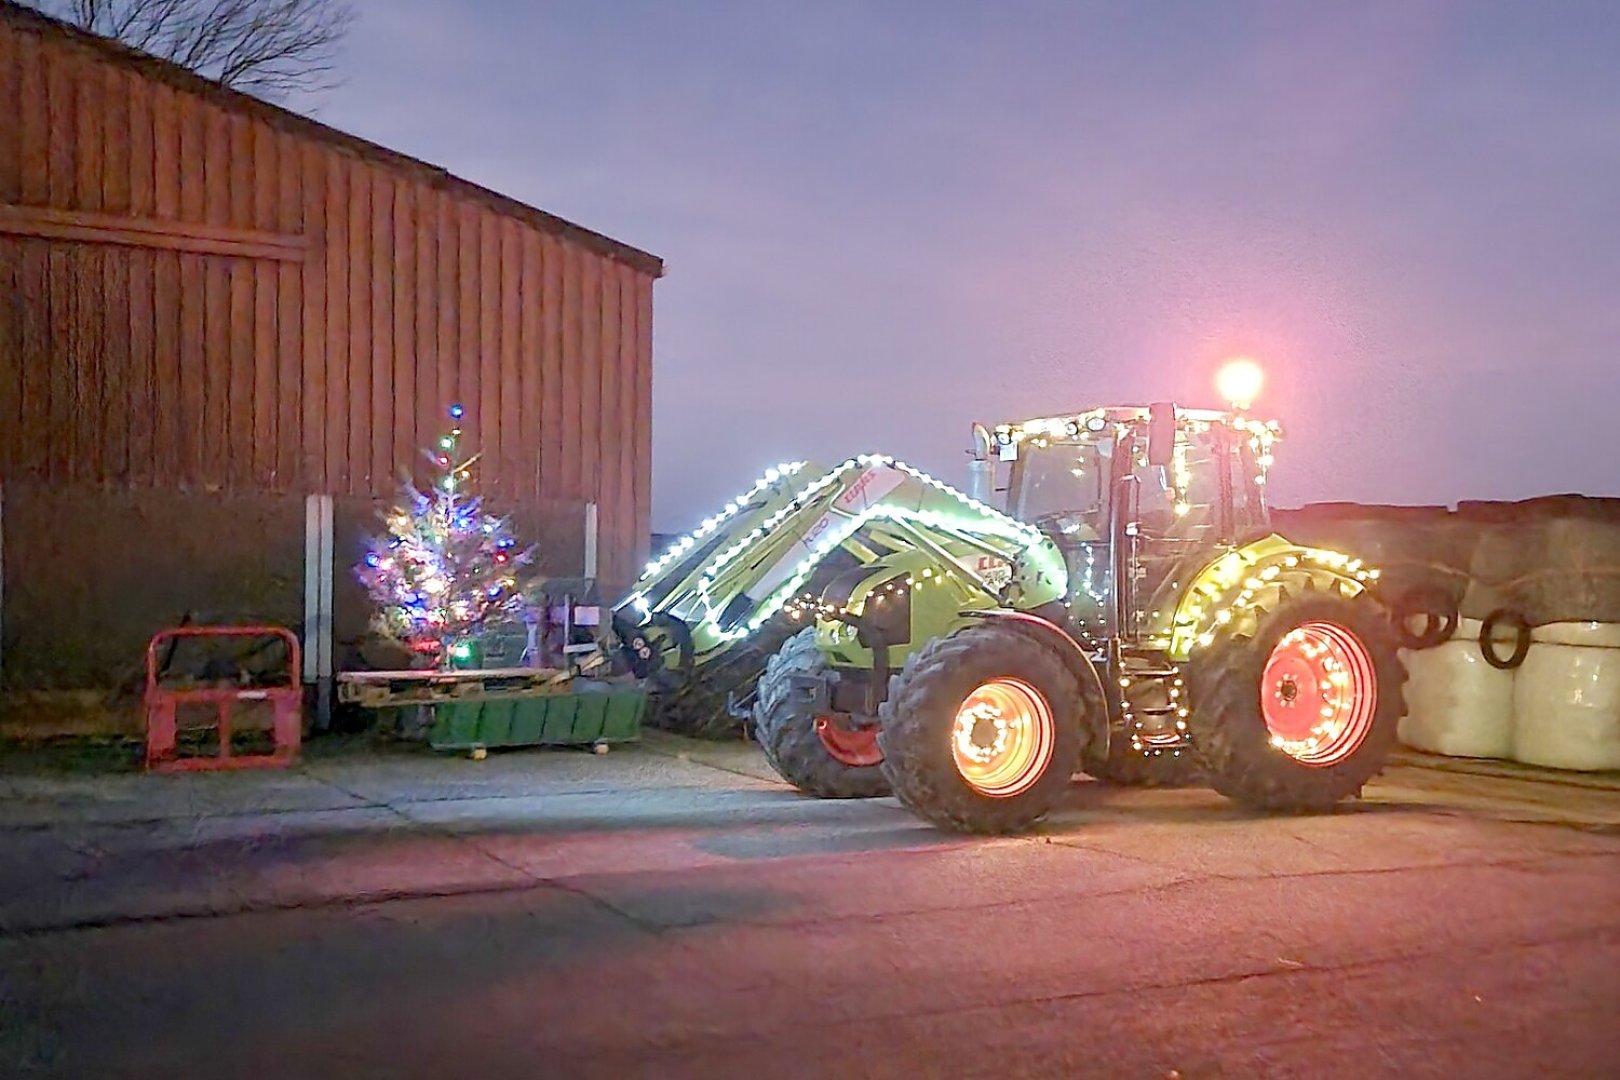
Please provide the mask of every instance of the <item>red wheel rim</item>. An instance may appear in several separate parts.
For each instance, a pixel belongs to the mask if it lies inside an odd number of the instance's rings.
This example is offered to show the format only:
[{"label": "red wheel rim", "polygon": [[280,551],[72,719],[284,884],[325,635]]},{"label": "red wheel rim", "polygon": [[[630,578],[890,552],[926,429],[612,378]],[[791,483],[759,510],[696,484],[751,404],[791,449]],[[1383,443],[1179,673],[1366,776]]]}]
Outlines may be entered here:
[{"label": "red wheel rim", "polygon": [[815,730],[824,748],[833,759],[844,765],[854,767],[864,767],[878,765],[882,760],[882,754],[877,742],[877,729],[875,725],[859,728],[849,726],[846,717],[835,715],[824,715],[816,717]]},{"label": "red wheel rim", "polygon": [[987,681],[968,694],[959,707],[953,725],[951,739],[953,758],[959,774],[979,794],[997,798],[1016,796],[1030,789],[1045,773],[1055,750],[1056,727],[1051,709],[1043,695],[1021,679],[999,678]]},{"label": "red wheel rim", "polygon": [[1261,685],[1261,710],[1273,747],[1303,764],[1322,768],[1342,762],[1357,751],[1371,731],[1377,712],[1377,677],[1371,654],[1356,633],[1330,622],[1312,622],[1293,629],[1278,642],[1266,664]]}]

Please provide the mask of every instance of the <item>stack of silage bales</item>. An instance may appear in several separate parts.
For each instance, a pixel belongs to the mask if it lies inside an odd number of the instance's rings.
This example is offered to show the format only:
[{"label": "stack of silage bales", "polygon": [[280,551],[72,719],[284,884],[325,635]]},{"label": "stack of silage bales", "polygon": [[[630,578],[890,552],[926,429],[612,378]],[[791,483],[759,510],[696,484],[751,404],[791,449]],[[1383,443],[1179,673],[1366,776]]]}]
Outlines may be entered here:
[{"label": "stack of silage bales", "polygon": [[1481,639],[1482,649],[1513,672],[1513,758],[1527,763],[1576,770],[1620,769],[1620,501],[1558,496],[1511,504],[1461,504],[1457,516],[1479,521],[1481,537],[1471,567],[1471,585],[1462,602],[1462,616],[1491,620],[1493,633]]},{"label": "stack of silage bales", "polygon": [[1381,592],[1398,615],[1408,648],[1403,654],[1410,673],[1401,738],[1415,748],[1451,756],[1505,758],[1564,769],[1591,770],[1620,769],[1620,500],[1557,496],[1517,503],[1463,503],[1455,513],[1439,507],[1392,508],[1331,504],[1278,514],[1279,529],[1300,542],[1349,550],[1384,570]]}]

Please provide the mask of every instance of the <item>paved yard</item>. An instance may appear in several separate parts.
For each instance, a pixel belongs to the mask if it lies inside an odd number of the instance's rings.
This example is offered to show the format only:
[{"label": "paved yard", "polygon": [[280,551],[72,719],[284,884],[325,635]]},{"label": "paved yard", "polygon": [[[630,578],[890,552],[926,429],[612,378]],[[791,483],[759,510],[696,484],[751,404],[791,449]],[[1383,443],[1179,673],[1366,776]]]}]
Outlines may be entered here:
[{"label": "paved yard", "polygon": [[1620,790],[1398,767],[1350,809],[1321,817],[1251,817],[1204,791],[1122,791],[1080,781],[1060,813],[1033,837],[984,841],[936,834],[887,801],[816,803],[785,790],[750,749],[658,739],[602,757],[558,751],[497,755],[482,763],[424,754],[325,752],[294,773],[179,777],[45,775],[0,764],[0,1076],[148,1077],[1461,1076],[1615,1077],[1620,1065]]}]

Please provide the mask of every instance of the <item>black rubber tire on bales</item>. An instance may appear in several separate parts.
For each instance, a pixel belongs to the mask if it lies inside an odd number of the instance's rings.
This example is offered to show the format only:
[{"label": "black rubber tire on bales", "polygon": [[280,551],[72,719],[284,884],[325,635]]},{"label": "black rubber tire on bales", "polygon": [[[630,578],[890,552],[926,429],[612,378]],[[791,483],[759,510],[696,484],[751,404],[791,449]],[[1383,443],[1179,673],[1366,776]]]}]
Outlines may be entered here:
[{"label": "black rubber tire on bales", "polygon": [[1093,779],[1108,784],[1133,787],[1185,787],[1201,785],[1202,779],[1199,764],[1190,748],[1183,749],[1179,756],[1167,751],[1157,755],[1146,755],[1136,750],[1131,744],[1129,735],[1115,731],[1106,756],[1099,756],[1090,749],[1081,762],[1081,770]]},{"label": "black rubber tire on bales", "polygon": [[[1059,654],[1013,629],[990,623],[969,626],[947,637],[935,639],[909,657],[902,671],[891,678],[888,699],[880,709],[879,743],[884,755],[882,769],[901,804],[934,824],[953,831],[982,834],[1008,834],[1026,830],[1046,815],[1069,785],[1089,738],[1087,709],[1097,708]],[[953,746],[957,713],[971,694],[993,680],[1013,680],[1040,695],[1050,715],[1050,753],[1043,769],[1014,794],[987,795],[970,784],[957,766]]]},{"label": "black rubber tire on bales", "polygon": [[795,624],[784,616],[778,615],[745,639],[735,643],[722,655],[706,663],[695,666],[685,681],[670,689],[656,692],[650,701],[649,721],[652,725],[678,734],[716,740],[741,737],[743,724],[728,712],[728,699],[745,699],[754,688],[769,659],[794,632]]},{"label": "black rubber tire on bales", "polygon": [[[1278,606],[1261,616],[1254,637],[1231,636],[1217,641],[1192,665],[1192,732],[1208,781],[1218,792],[1246,806],[1275,811],[1322,811],[1359,792],[1382,768],[1396,740],[1398,722],[1404,712],[1405,669],[1399,658],[1388,613],[1367,598],[1351,599],[1333,593],[1307,593],[1282,600]],[[1376,700],[1360,744],[1345,748],[1346,756],[1329,764],[1305,764],[1273,744],[1261,707],[1262,682],[1268,661],[1283,638],[1298,627],[1326,623],[1354,635],[1369,661]]]},{"label": "black rubber tire on bales", "polygon": [[753,712],[754,734],[770,764],[781,777],[802,792],[820,798],[871,798],[889,795],[889,786],[879,765],[850,766],[832,756],[816,730],[817,715],[809,696],[791,684],[792,676],[819,675],[826,671],[825,659],[816,646],[816,628],[809,627],[790,638],[769,662],[758,683]]},{"label": "black rubber tire on bales", "polygon": [[[1434,648],[1452,639],[1459,624],[1458,605],[1447,590],[1436,586],[1417,586],[1402,593],[1390,606],[1392,626],[1398,644],[1403,648],[1414,651]],[[1421,616],[1424,620],[1423,630],[1414,632],[1411,625],[1412,620]]]}]

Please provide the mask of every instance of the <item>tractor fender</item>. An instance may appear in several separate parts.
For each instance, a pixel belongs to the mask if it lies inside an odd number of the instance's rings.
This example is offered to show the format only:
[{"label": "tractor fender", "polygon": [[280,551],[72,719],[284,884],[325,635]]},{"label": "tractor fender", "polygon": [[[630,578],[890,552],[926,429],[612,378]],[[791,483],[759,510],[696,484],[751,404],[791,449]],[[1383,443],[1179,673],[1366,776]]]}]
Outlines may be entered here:
[{"label": "tractor fender", "polygon": [[1194,575],[1178,601],[1168,639],[1170,658],[1185,663],[1195,651],[1240,625],[1243,619],[1253,620],[1277,592],[1334,592],[1349,597],[1369,594],[1380,573],[1363,565],[1361,561],[1341,552],[1295,544],[1275,534],[1220,554]]},{"label": "tractor fender", "polygon": [[1087,709],[1092,745],[1101,754],[1107,754],[1110,736],[1108,698],[1101,675],[1092,659],[1072,636],[1056,623],[1035,614],[1007,609],[990,609],[963,612],[969,617],[993,620],[1014,630],[1056,653],[1077,677],[1086,695],[1092,699],[1093,708]]}]

